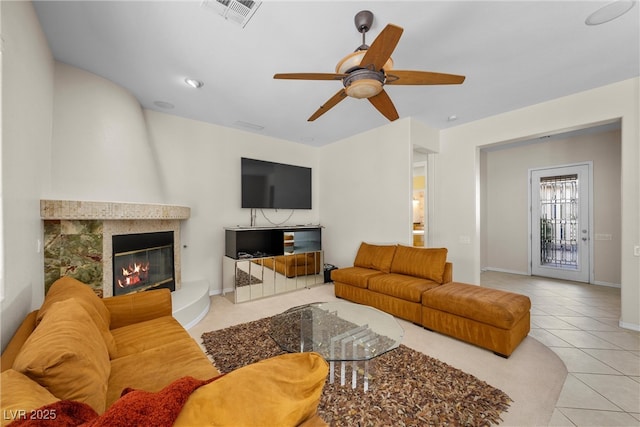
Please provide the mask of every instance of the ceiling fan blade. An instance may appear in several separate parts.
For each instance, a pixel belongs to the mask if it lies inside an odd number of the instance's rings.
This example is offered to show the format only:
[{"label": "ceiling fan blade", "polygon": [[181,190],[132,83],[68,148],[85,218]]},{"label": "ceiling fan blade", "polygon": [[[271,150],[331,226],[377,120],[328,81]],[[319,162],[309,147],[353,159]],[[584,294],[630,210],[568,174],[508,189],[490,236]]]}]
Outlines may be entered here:
[{"label": "ceiling fan blade", "polygon": [[339,91],[316,111],[313,115],[309,117],[308,121],[313,121],[325,113],[330,109],[336,105],[341,101],[347,97],[345,89],[344,88]]},{"label": "ceiling fan blade", "polygon": [[371,103],[374,107],[388,119],[391,121],[393,121],[399,118],[398,114],[393,103],[388,95],[384,89],[379,94],[372,97],[368,98]]},{"label": "ceiling fan blade", "polygon": [[311,80],[342,80],[347,74],[327,73],[280,73],[274,75],[273,79],[288,79]]},{"label": "ceiling fan blade", "polygon": [[393,52],[403,32],[403,28],[389,23],[376,38],[366,52],[360,64],[361,67],[367,67],[372,66],[373,71],[377,71],[381,70]]},{"label": "ceiling fan blade", "polygon": [[460,84],[464,82],[465,76],[432,72],[422,71],[400,70],[390,70],[384,85],[433,85],[456,84]]}]

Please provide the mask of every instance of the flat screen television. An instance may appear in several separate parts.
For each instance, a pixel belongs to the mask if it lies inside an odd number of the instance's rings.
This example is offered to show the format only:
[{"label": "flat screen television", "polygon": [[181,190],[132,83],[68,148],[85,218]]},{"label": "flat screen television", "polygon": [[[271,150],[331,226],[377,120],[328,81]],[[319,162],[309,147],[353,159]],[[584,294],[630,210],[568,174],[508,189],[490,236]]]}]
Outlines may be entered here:
[{"label": "flat screen television", "polygon": [[312,187],[311,168],[272,162],[246,158],[242,157],[241,162],[241,190],[242,208],[302,209],[312,209]]}]

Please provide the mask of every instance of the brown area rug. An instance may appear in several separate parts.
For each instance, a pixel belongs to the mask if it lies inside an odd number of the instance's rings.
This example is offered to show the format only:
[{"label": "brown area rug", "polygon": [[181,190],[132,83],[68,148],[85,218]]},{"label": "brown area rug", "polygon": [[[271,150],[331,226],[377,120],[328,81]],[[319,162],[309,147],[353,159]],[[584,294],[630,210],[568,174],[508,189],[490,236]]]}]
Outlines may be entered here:
[{"label": "brown area rug", "polygon": [[[320,416],[331,426],[487,426],[501,422],[500,414],[508,409],[511,400],[508,395],[471,375],[424,354],[400,344],[398,348],[376,358],[373,365],[369,391],[364,393],[360,377],[358,388],[352,389],[350,385],[341,387],[338,380],[333,384],[327,382],[324,388],[318,410]],[[208,354],[212,356],[215,365],[221,372],[226,373],[243,366],[284,353],[269,335],[270,317],[242,324],[220,330],[204,333],[202,338]]]}]

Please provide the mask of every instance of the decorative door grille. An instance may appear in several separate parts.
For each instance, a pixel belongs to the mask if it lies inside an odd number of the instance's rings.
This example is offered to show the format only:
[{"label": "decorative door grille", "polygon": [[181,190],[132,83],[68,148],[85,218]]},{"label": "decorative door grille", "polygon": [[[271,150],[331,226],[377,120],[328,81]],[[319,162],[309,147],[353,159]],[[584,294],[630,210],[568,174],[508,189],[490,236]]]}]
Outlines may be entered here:
[{"label": "decorative door grille", "polygon": [[545,177],[540,179],[540,265],[572,269],[578,269],[578,214],[579,210],[578,175],[572,174],[563,176]]}]

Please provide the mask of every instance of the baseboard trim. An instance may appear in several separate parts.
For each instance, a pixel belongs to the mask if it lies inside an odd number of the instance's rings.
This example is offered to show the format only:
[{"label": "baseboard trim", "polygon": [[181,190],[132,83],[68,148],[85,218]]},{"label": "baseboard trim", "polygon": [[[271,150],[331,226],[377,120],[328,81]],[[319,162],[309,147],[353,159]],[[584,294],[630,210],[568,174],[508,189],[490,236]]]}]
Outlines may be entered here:
[{"label": "baseboard trim", "polygon": [[227,294],[227,293],[231,293],[234,292],[234,288],[224,288],[226,289],[210,291],[209,295],[212,296],[222,295],[223,296]]},{"label": "baseboard trim", "polygon": [[489,271],[505,273],[520,275],[529,276],[531,275],[527,272],[518,271],[492,267],[485,267],[480,270],[482,271]]},{"label": "baseboard trim", "polygon": [[622,285],[613,283],[598,281],[597,281],[590,282],[595,285],[608,287],[619,288],[620,290],[621,286]]},{"label": "baseboard trim", "polygon": [[619,325],[621,328],[628,329],[636,331],[640,331],[640,325],[638,324],[634,324],[621,321],[619,321]]}]

